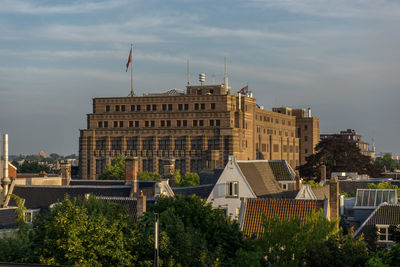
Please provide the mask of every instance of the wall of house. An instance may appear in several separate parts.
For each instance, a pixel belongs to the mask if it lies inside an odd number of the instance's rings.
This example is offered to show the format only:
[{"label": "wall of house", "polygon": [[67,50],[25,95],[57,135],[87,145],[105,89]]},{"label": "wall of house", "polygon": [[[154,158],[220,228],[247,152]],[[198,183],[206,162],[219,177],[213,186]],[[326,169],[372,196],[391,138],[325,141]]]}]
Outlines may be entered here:
[{"label": "wall of house", "polygon": [[[229,161],[209,196],[207,201],[212,203],[213,208],[218,208],[226,210],[226,214],[232,218],[236,218],[239,214],[238,212],[240,208],[241,202],[240,198],[257,198],[253,192],[244,177],[235,161],[231,156]],[[231,197],[226,195],[226,183],[232,181],[237,181],[239,190],[238,191],[238,197]]]}]

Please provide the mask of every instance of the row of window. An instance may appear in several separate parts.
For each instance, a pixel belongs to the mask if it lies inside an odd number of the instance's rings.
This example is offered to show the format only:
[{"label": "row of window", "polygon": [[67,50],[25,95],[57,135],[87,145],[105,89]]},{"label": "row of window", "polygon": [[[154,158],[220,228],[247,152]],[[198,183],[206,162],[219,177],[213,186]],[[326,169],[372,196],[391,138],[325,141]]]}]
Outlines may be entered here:
[{"label": "row of window", "polygon": [[[169,137],[163,137],[158,140],[158,150],[170,150],[172,146],[171,141]],[[220,150],[220,142],[218,137],[211,137],[207,139],[207,148],[210,150]],[[190,146],[192,150],[203,150],[203,137],[199,136],[200,137],[193,137],[191,140],[191,144]],[[135,138],[127,138],[126,143],[126,150],[139,150],[139,142],[138,138],[134,137]],[[111,150],[123,150],[123,137],[115,137],[111,139]],[[155,149],[155,143],[153,138],[146,138],[142,140],[142,150],[151,150]],[[180,137],[175,140],[175,150],[186,150],[186,137]],[[96,150],[106,150],[106,138],[101,138],[96,140]],[[229,149],[229,140],[224,140],[225,149]]]},{"label": "row of window", "polygon": [[[286,137],[288,137],[289,136],[289,132],[287,131],[278,130],[278,131],[274,129],[270,129],[262,128],[259,126],[257,126],[257,133],[262,133],[272,135],[272,134],[275,135],[283,136],[283,132]],[[294,137],[294,133],[292,132],[290,132],[290,136],[292,137]]]},{"label": "row of window", "polygon": [[[282,148],[282,152],[286,153],[288,152],[293,153],[294,149],[296,152],[297,153],[299,153],[299,147],[297,146],[295,146],[295,148],[292,146],[283,145]],[[259,146],[258,142],[257,144],[256,142],[256,150],[260,151],[260,149],[261,149],[261,152],[270,152],[270,148],[269,145],[265,144],[261,144],[261,148]],[[279,145],[277,144],[273,144],[273,148],[272,146],[273,152],[280,152]],[[307,153],[306,151],[305,153]]]},{"label": "row of window", "polygon": [[[195,127],[199,127],[206,126],[204,120],[192,120],[192,126]],[[175,126],[178,127],[187,127],[188,125],[188,121],[186,120],[176,120],[175,122]],[[171,127],[172,125],[171,120],[161,120],[159,123],[159,127]],[[124,121],[113,121],[113,127],[116,128],[123,128],[125,125]],[[109,125],[108,121],[98,121],[98,128],[107,128],[110,126]],[[144,121],[142,126],[147,127],[155,127],[156,123],[152,120],[153,121]],[[209,120],[207,126],[220,126],[220,120]],[[129,127],[140,127],[140,125],[139,121],[129,121],[128,124]]]},{"label": "row of window", "polygon": [[[256,113],[256,120],[262,121],[269,122],[273,123],[274,122],[274,118],[271,117],[271,118],[267,116],[257,115]],[[286,125],[286,120],[284,119],[281,120],[282,125]],[[289,126],[293,125],[292,124],[292,123],[289,119],[287,122],[288,127]],[[275,123],[278,124],[280,123],[278,122],[280,122],[278,118],[275,118]]]},{"label": "row of window", "polygon": [[[149,111],[155,111],[159,110],[166,111],[172,111],[173,109],[173,104],[163,104],[159,105],[155,104],[148,104],[146,105],[130,105],[130,111],[142,111],[140,110]],[[206,108],[206,103],[194,103],[193,106],[193,110],[205,110]],[[115,105],[114,107],[114,111],[119,112],[124,112],[127,110],[126,105]],[[189,104],[177,104],[176,106],[176,110],[180,110],[181,111],[185,110],[189,110]],[[210,103],[209,108],[209,109],[214,110],[216,109],[216,104],[214,103]],[[111,107],[110,105],[106,105],[105,110],[107,112],[111,112]]]}]

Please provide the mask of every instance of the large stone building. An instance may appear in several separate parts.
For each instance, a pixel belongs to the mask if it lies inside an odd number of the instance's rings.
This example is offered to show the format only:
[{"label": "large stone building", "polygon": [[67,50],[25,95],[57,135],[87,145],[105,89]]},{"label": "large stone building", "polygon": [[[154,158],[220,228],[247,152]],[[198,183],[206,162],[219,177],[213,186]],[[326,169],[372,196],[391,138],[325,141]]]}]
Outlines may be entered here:
[{"label": "large stone building", "polygon": [[[139,170],[163,173],[163,159],[175,159],[175,168],[185,172],[198,172],[204,169],[221,168],[225,166],[230,155],[234,155],[239,160],[257,159],[278,160],[286,160],[294,168],[299,165],[302,153],[299,147],[304,143],[299,142],[297,124],[301,122],[296,114],[305,110],[292,110],[286,107],[286,113],[265,110],[259,107],[251,94],[231,94],[229,86],[221,85],[188,85],[186,91],[174,89],[165,93],[147,94],[140,96],[93,98],[93,113],[87,115],[87,129],[81,130],[79,153],[81,179],[96,179],[113,158],[120,155],[139,157]],[[313,139],[315,134],[319,136],[318,119],[309,128],[311,138],[305,141],[305,145]],[[312,147],[305,153],[311,153]]]}]

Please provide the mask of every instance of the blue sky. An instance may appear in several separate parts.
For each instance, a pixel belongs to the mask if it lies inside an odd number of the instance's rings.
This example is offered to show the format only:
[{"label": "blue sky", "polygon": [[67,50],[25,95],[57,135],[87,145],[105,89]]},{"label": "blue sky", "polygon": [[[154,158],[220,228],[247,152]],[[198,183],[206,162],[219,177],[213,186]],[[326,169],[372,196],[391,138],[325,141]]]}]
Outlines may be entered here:
[{"label": "blue sky", "polygon": [[345,1],[307,0],[190,1],[186,0],[158,1],[132,1],[124,0],[106,1],[50,1],[0,0],[0,131],[9,133],[11,154],[38,153],[40,149],[61,154],[78,153],[79,129],[86,128],[86,114],[91,112],[91,97],[126,96],[130,89],[130,76],[124,68],[129,52],[130,43],[134,43],[134,85],[136,94],[162,91],[172,88],[184,88],[186,80],[186,58],[190,56],[192,81],[196,81],[198,73],[205,73],[208,83],[222,83],[224,57],[227,57],[229,78],[234,92],[248,83],[258,103],[268,109],[278,105],[301,108],[312,107],[313,115],[320,118],[321,133],[330,133],[353,127],[369,143],[374,136],[378,151],[400,153],[399,133],[400,129],[399,108],[400,90],[400,35],[398,29],[400,18],[400,2],[388,0]]}]

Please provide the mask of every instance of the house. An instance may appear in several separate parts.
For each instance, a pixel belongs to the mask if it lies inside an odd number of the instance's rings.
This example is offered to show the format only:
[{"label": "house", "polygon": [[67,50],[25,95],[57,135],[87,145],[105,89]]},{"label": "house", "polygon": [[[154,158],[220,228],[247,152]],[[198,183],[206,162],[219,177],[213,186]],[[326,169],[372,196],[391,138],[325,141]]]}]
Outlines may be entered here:
[{"label": "house", "polygon": [[399,230],[398,226],[400,225],[400,204],[391,204],[384,202],[379,205],[356,231],[353,236],[354,238],[364,233],[366,241],[375,241],[379,245],[389,247],[399,241]]},{"label": "house", "polygon": [[243,199],[241,209],[239,221],[242,232],[246,237],[250,237],[254,235],[259,236],[259,234],[263,232],[262,220],[264,215],[265,217],[270,218],[277,216],[281,219],[285,219],[297,217],[302,218],[322,209],[325,217],[329,217],[329,208],[327,200],[305,200],[283,199]]},{"label": "house", "polygon": [[274,174],[267,160],[236,160],[235,156],[229,156],[229,159],[222,173],[207,199],[207,202],[211,202],[213,207],[222,209],[227,216],[231,216],[233,218],[238,218],[241,202],[240,198],[254,198],[272,196],[276,196],[283,192],[281,186],[275,178]]},{"label": "house", "polygon": [[295,190],[295,180],[296,174],[292,167],[288,164],[286,160],[268,160],[268,163],[273,173],[275,178],[279,183],[281,186],[283,190],[287,190],[291,191]]}]

